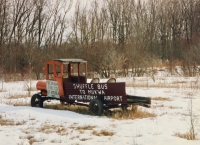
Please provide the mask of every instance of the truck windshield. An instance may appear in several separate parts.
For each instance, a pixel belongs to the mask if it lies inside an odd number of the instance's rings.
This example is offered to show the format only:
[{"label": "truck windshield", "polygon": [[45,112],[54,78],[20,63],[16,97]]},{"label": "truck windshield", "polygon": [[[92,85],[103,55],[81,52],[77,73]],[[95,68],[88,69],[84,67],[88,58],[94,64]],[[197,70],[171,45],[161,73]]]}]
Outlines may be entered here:
[{"label": "truck windshield", "polygon": [[[71,66],[71,75],[74,76],[79,76],[77,75],[81,76],[85,76],[86,75],[86,71],[85,66],[87,64],[83,63],[79,63],[81,64],[76,63],[72,63]],[[79,65],[79,69],[78,67]]]},{"label": "truck windshield", "polygon": [[74,76],[78,76],[78,64],[76,63],[72,63],[71,66],[71,75]]},{"label": "truck windshield", "polygon": [[48,64],[48,79],[53,79],[54,77],[53,68],[53,64]]},{"label": "truck windshield", "polygon": [[79,69],[80,76],[85,76],[86,74],[86,65],[85,67],[86,64],[85,63],[81,63],[80,66],[80,71]]},{"label": "truck windshield", "polygon": [[67,63],[63,64],[63,76],[64,78],[68,78],[69,76],[69,65],[70,64]]}]

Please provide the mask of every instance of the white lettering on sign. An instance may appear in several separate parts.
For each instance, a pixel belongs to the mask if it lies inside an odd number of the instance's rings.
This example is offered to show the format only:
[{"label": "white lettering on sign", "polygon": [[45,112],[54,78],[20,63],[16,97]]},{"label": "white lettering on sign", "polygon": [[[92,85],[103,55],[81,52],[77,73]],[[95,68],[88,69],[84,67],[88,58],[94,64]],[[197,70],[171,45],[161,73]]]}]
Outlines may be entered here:
[{"label": "white lettering on sign", "polygon": [[105,95],[105,94],[104,90],[88,90],[88,94],[97,95]]},{"label": "white lettering on sign", "polygon": [[97,84],[97,88],[100,89],[108,89],[107,84]]},{"label": "white lettering on sign", "polygon": [[97,96],[87,95],[69,95],[69,99],[74,100],[92,100],[97,98]]},{"label": "white lettering on sign", "polygon": [[73,84],[74,89],[81,89],[79,90],[88,89],[94,89],[93,84]]},{"label": "white lettering on sign", "polygon": [[122,101],[122,96],[104,96],[104,100],[107,101]]},{"label": "white lettering on sign", "polygon": [[97,85],[91,84],[73,84],[73,88],[79,91],[80,94],[73,95],[69,95],[69,99],[72,100],[80,100],[78,101],[83,100],[81,101],[85,100],[90,101],[88,100],[96,99],[98,95],[104,96],[104,101],[114,101],[118,102],[122,101],[122,96],[114,96],[106,95],[106,93],[105,93],[108,88],[108,85],[106,84],[95,84]]},{"label": "white lettering on sign", "polygon": [[57,81],[52,81],[48,80],[46,81],[47,85],[47,94],[49,97],[60,98],[59,94],[58,83]]}]

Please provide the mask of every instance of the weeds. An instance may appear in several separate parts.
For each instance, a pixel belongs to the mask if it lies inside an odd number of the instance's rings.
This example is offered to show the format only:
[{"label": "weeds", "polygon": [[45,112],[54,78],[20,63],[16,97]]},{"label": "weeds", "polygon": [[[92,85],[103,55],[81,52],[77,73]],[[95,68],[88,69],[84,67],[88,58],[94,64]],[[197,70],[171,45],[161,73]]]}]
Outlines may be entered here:
[{"label": "weeds", "polygon": [[48,105],[44,107],[48,109],[63,110],[67,110],[82,114],[88,114],[88,107],[83,106],[71,105],[65,105],[56,104],[52,105]]},{"label": "weeds", "polygon": [[93,130],[92,134],[96,136],[113,136],[114,134],[114,132],[110,131],[108,131],[104,129],[105,130],[97,131]]},{"label": "weeds", "polygon": [[[110,110],[104,111],[104,114],[103,115],[108,117],[110,118],[122,120],[125,119],[134,119],[141,118],[156,117],[156,114],[147,112],[147,111],[144,110],[146,109],[139,109],[135,112],[130,110],[131,111],[123,111],[120,109],[115,109],[111,111]],[[77,112],[75,113],[85,114],[89,115],[88,108],[89,107],[82,106],[70,105],[72,106],[64,105],[60,105],[56,104],[58,105],[49,105],[45,107],[49,109],[63,110],[67,110]]]},{"label": "weeds", "polygon": [[2,89],[0,89],[0,92],[6,92],[6,90]]},{"label": "weeds", "polygon": [[182,109],[182,107],[174,106],[167,106],[171,109]]},{"label": "weeds", "polygon": [[175,136],[189,140],[195,140],[196,138],[195,139],[191,130],[190,132],[184,133],[175,133],[174,136]]},{"label": "weeds", "polygon": [[9,97],[6,99],[14,99],[25,98],[29,97],[25,94],[9,94]]},{"label": "weeds", "polygon": [[164,106],[164,104],[157,104],[157,102],[155,106],[152,106],[152,108],[157,108],[158,107],[163,108]]},{"label": "weeds", "polygon": [[198,118],[196,114],[194,113],[193,106],[193,99],[191,95],[190,97],[188,108],[189,119],[189,123],[190,127],[189,133],[191,140],[194,140],[198,138],[196,138],[197,136],[197,131],[196,133],[198,122]]},{"label": "weeds", "polygon": [[53,125],[46,124],[42,124],[40,128],[38,128],[38,131],[41,132],[48,134],[52,133],[56,133],[60,135],[66,134],[67,129],[63,126]]},{"label": "weeds", "polygon": [[30,103],[22,100],[12,101],[14,100],[10,100],[3,102],[8,105],[15,106],[30,106]]},{"label": "weeds", "polygon": [[106,116],[110,118],[122,120],[125,119],[136,119],[140,118],[139,119],[152,117],[156,117],[156,114],[152,113],[150,113],[146,111],[143,109],[139,109],[135,112],[131,111],[132,110],[128,111],[121,111],[119,108],[118,110],[116,109],[111,112],[106,112],[105,115]]},{"label": "weeds", "polygon": [[81,138],[80,141],[83,141],[90,140],[90,138]]},{"label": "weeds", "polygon": [[0,126],[14,126],[15,124],[14,120],[4,119],[3,120],[2,115],[0,115]]},{"label": "weeds", "polygon": [[160,101],[171,101],[171,99],[170,98],[158,97],[152,97],[151,100]]},{"label": "weeds", "polygon": [[13,126],[17,125],[15,126],[22,125],[23,125],[27,122],[23,120],[24,121],[19,121],[15,123],[14,120],[8,119],[4,119],[3,120],[2,115],[0,115],[0,126]]},{"label": "weeds", "polygon": [[78,130],[93,130],[94,127],[95,129],[95,126],[87,125],[85,126],[75,128]]},{"label": "weeds", "polygon": [[189,123],[188,121],[189,125],[189,131],[186,133],[175,133],[175,136],[177,136],[181,138],[184,138],[190,140],[196,140],[197,138],[198,133],[197,130],[199,118],[198,117],[195,113],[193,109],[193,94],[191,93],[189,93],[189,97],[187,98],[189,98],[188,111]]},{"label": "weeds", "polygon": [[25,137],[27,138],[26,139],[30,140],[35,137],[31,135],[29,135]]},{"label": "weeds", "polygon": [[33,138],[32,137],[29,141],[29,144],[32,145],[36,142],[41,142]]},{"label": "weeds", "polygon": [[34,127],[28,127],[22,130],[22,132],[26,134],[29,134],[35,130]]},{"label": "weeds", "polygon": [[146,80],[143,80],[139,79],[134,81],[130,83],[126,83],[126,87],[142,88],[173,88],[178,89],[187,88],[191,87],[197,90],[199,87],[200,89],[200,85],[192,81],[188,83],[188,81],[182,80],[183,81],[177,80],[169,82],[167,82],[161,78],[160,77],[160,81],[155,82],[154,80],[154,83],[149,83],[148,77]]},{"label": "weeds", "polygon": [[24,121],[20,121],[16,122],[17,127],[19,125],[23,125],[27,122],[23,120]]}]

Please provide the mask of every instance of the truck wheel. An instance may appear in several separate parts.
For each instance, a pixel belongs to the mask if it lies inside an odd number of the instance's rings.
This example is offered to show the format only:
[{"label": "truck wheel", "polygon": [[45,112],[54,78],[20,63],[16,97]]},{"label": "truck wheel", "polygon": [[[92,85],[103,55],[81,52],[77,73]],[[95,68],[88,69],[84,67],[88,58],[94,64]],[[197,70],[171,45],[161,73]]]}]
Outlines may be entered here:
[{"label": "truck wheel", "polygon": [[138,105],[122,105],[122,110],[124,111],[128,111],[137,112]]},{"label": "truck wheel", "polygon": [[93,101],[92,99],[89,105],[89,112],[93,115],[101,116],[103,112],[103,105],[102,101],[98,99],[94,99]]},{"label": "truck wheel", "polygon": [[43,105],[43,101],[42,97],[38,94],[34,94],[31,99],[31,106],[34,107],[41,107],[42,109]]}]

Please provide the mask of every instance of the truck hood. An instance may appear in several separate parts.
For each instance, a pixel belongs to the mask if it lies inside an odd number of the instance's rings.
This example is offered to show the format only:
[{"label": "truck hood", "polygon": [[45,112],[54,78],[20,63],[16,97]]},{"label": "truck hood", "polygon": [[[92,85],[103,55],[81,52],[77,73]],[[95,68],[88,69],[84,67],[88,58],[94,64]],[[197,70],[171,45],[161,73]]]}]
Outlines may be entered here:
[{"label": "truck hood", "polygon": [[39,80],[36,84],[37,91],[38,90],[46,90],[46,80]]}]

